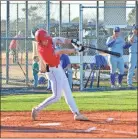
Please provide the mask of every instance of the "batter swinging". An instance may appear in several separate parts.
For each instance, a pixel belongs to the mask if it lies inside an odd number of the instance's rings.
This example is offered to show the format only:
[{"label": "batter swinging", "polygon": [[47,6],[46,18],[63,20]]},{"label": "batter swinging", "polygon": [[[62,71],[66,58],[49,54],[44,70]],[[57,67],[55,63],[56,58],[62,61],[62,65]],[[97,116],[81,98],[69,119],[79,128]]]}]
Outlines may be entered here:
[{"label": "batter swinging", "polygon": [[[62,94],[63,91],[65,99],[65,100],[74,115],[74,120],[83,120],[85,121],[89,119],[81,114],[80,113],[77,107],[73,97],[72,94],[68,81],[68,80],[63,69],[60,65],[60,56],[58,55],[65,54],[69,54],[74,53],[77,51],[81,52],[82,51],[85,49],[81,46],[77,47],[74,49],[65,49],[57,50],[56,52],[52,46],[52,37],[48,35],[48,34],[45,30],[41,29],[40,29],[36,31],[35,35],[35,39],[37,42],[38,52],[43,61],[46,66],[47,64],[47,70],[45,73],[47,77],[51,82],[52,91],[53,95],[46,99],[41,103],[39,105],[32,109],[32,119],[35,120],[39,111],[40,111],[45,107],[46,107],[51,104],[56,102],[61,98]],[[72,43],[76,44],[77,42],[77,40],[73,40],[65,39],[64,42],[65,44]]]}]

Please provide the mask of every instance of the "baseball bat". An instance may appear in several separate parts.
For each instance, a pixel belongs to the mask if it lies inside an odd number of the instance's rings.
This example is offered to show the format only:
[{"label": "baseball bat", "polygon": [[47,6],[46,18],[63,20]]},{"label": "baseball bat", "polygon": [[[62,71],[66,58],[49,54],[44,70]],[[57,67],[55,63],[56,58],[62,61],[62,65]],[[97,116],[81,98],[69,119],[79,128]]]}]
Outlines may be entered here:
[{"label": "baseball bat", "polygon": [[92,73],[91,83],[90,84],[90,88],[94,87],[93,86],[94,80],[94,70]]},{"label": "baseball bat", "polygon": [[98,75],[97,84],[97,89],[99,87],[100,79],[100,69],[99,67]]},{"label": "baseball bat", "polygon": [[23,69],[19,62],[17,62],[17,63],[22,71],[26,79],[26,74]]},{"label": "baseball bat", "polygon": [[119,57],[122,55],[120,53],[107,50],[95,48],[94,47],[84,46],[84,48],[90,48],[91,49],[100,51],[105,53]]},{"label": "baseball bat", "polygon": [[89,81],[92,73],[93,71],[93,70],[92,68],[88,78],[84,87],[85,88],[86,88]]}]

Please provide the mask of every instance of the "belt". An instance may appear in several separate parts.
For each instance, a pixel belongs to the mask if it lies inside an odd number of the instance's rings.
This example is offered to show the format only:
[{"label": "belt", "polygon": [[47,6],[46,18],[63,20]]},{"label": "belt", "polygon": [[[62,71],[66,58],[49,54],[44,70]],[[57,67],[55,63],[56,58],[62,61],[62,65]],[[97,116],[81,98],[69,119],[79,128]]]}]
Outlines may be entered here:
[{"label": "belt", "polygon": [[58,65],[56,66],[47,65],[50,67],[54,67],[58,68]]},{"label": "belt", "polygon": [[50,72],[49,67],[54,67],[58,68],[58,64],[57,66],[53,66],[46,64],[46,71],[49,72]]}]

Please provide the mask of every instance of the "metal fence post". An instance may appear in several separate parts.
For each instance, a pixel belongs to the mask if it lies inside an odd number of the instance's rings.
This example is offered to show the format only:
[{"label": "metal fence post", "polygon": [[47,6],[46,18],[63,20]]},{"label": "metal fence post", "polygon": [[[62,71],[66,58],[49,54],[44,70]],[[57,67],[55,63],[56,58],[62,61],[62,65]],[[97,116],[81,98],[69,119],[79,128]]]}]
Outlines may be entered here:
[{"label": "metal fence post", "polygon": [[[96,19],[96,48],[98,48],[99,34],[99,1],[97,1],[96,16],[97,14]],[[98,51],[95,52],[98,53]]]},{"label": "metal fence post", "polygon": [[[18,26],[19,15],[19,12],[18,3],[17,4],[17,14],[16,27],[16,35],[18,35],[19,28],[18,30],[19,27]],[[18,44],[16,40],[16,47],[17,45],[16,50],[16,59],[15,59],[17,63],[18,61]]]},{"label": "metal fence post", "polygon": [[[79,15],[80,13],[79,18],[80,16],[79,21],[79,39],[81,44],[83,40],[83,8],[81,3],[79,9],[79,10],[79,12],[80,10]],[[81,52],[80,55],[80,89],[82,92],[83,88],[83,52]]]},{"label": "metal fence post", "polygon": [[138,0],[136,2],[136,25],[138,25]]},{"label": "metal fence post", "polygon": [[62,32],[61,28],[62,24],[62,1],[58,2],[60,3],[59,10],[59,36],[61,36],[61,32]]},{"label": "metal fence post", "polygon": [[[6,39],[6,84],[8,84],[9,80],[9,52],[8,39]],[[6,17],[6,38],[10,37],[9,36],[9,27],[10,29],[9,23],[10,19],[8,18],[10,18],[9,13],[10,15],[10,3],[8,0],[6,3],[7,8],[6,12],[7,10]]]},{"label": "metal fence post", "polygon": [[69,24],[71,20],[70,18],[71,16],[71,12],[70,3],[69,5]]},{"label": "metal fence post", "polygon": [[27,0],[25,4],[26,10],[26,17],[25,30],[25,45],[26,59],[26,84],[28,84],[28,49],[27,45],[28,43],[26,38],[28,37],[28,2]]},{"label": "metal fence post", "polygon": [[47,0],[47,7],[46,11],[47,15],[46,13],[47,17],[46,18],[47,20],[47,30],[50,35],[50,0]]}]

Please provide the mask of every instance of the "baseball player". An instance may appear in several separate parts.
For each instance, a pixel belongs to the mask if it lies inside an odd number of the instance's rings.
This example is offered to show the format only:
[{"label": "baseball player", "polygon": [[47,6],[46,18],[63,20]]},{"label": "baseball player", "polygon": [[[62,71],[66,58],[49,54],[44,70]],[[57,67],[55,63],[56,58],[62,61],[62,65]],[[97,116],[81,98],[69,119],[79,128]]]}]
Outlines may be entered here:
[{"label": "baseball player", "polygon": [[[81,47],[76,47],[73,49],[68,49],[54,50],[53,46],[52,48],[53,40],[52,42],[52,37],[48,35],[48,34],[45,30],[41,29],[40,29],[36,31],[35,35],[35,39],[37,42],[37,44],[38,52],[43,61],[44,64],[46,68],[46,72],[45,73],[47,77],[51,82],[52,92],[53,93],[52,96],[46,99],[41,103],[32,109],[32,119],[35,120],[39,111],[40,111],[45,107],[46,107],[51,104],[56,102],[60,99],[62,95],[62,91],[63,91],[66,103],[68,104],[71,110],[74,115],[74,120],[87,120],[89,119],[81,114],[80,113],[77,107],[73,97],[72,94],[67,78],[63,69],[60,65],[60,56],[58,55],[65,54],[69,54],[74,53],[79,51],[80,52],[84,50],[84,47],[80,46]],[[72,40],[67,39],[63,38],[64,42],[64,44],[67,44],[72,43],[77,44],[77,40],[74,39]]]},{"label": "baseball player", "polygon": [[128,40],[131,44],[131,47],[129,47],[129,67],[128,71],[127,80],[128,87],[134,87],[132,85],[133,81],[132,80],[134,73],[135,68],[137,65],[137,58],[138,50],[137,52],[138,46],[138,25],[136,25],[133,27],[132,34],[128,36]]},{"label": "baseball player", "polygon": [[[17,51],[19,48],[18,49],[19,45],[19,41],[17,40],[12,40],[10,43],[9,47],[10,53],[11,54],[13,55],[13,63],[17,61],[16,60],[18,57],[18,51]],[[19,38],[23,35],[21,35],[21,31],[17,32],[19,33],[13,38]]]},{"label": "baseball player", "polygon": [[115,83],[116,74],[115,74],[118,67],[119,73],[118,78],[118,82],[117,86],[120,87],[122,86],[121,83],[122,85],[122,81],[124,73],[124,61],[122,55],[123,57],[123,49],[126,48],[127,48],[131,45],[127,43],[125,43],[125,41],[120,35],[120,29],[119,27],[115,27],[113,31],[113,35],[109,37],[108,38],[106,42],[106,46],[107,45],[109,50],[115,52],[119,52],[121,55],[121,57],[117,57],[112,55],[109,55],[109,60],[110,72],[110,76],[111,88],[116,88]]}]

